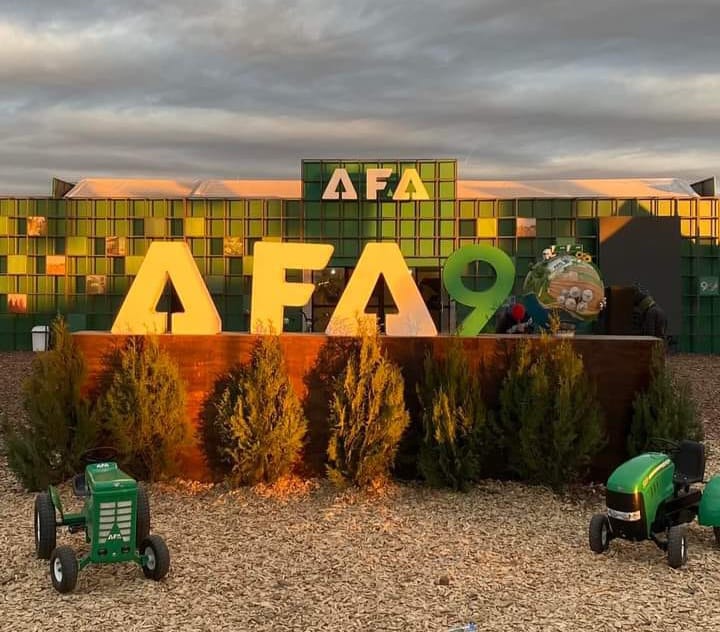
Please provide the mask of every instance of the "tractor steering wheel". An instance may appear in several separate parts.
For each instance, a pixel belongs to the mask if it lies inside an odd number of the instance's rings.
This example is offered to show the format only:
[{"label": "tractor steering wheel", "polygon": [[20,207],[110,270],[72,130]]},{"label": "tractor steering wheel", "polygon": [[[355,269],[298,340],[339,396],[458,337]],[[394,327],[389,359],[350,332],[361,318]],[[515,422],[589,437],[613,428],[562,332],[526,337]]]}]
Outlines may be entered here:
[{"label": "tractor steering wheel", "polygon": [[101,446],[99,447],[91,448],[85,451],[81,455],[81,461],[84,465],[104,462],[113,461],[117,458],[119,453],[116,448],[108,446]]}]

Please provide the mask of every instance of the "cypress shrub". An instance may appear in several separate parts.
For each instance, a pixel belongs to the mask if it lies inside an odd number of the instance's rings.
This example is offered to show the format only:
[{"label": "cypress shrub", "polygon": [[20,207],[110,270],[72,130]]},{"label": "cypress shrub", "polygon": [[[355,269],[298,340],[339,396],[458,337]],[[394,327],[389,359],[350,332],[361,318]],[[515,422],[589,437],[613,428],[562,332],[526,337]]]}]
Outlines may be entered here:
[{"label": "cypress shrub", "polygon": [[446,486],[459,491],[465,491],[471,483],[479,479],[485,469],[485,457],[492,445],[489,414],[483,401],[478,373],[471,367],[458,339],[452,341],[443,360],[434,360],[430,352],[426,353],[424,364],[424,381],[417,387],[422,410],[423,441],[420,447],[418,466],[423,477],[433,486]]},{"label": "cypress shrub", "polygon": [[63,319],[58,317],[52,324],[52,345],[50,350],[39,354],[33,359],[30,376],[24,381],[22,388],[23,405],[27,415],[27,421],[2,418],[2,428],[9,465],[24,486],[32,492],[61,482],[82,469],[81,456],[84,451],[95,446],[98,430],[97,423],[91,414],[88,400],[80,393],[86,374],[85,363]]},{"label": "cypress shrub", "polygon": [[206,445],[206,450],[213,449],[210,460],[222,469],[229,470],[231,479],[237,484],[270,483],[289,473],[299,459],[307,429],[307,422],[300,401],[291,385],[277,335],[263,335],[257,342],[248,366],[241,366],[234,370],[215,404],[215,415],[212,424],[217,448]]},{"label": "cypress shrub", "polygon": [[362,488],[387,480],[394,462],[400,440],[410,420],[404,401],[404,384],[400,368],[390,361],[381,350],[378,331],[361,331],[361,343],[358,349],[350,354],[345,368],[335,385],[330,411],[331,431],[328,447],[328,477],[338,485],[352,483]]},{"label": "cypress shrub", "polygon": [[185,401],[185,389],[175,362],[167,353],[161,350],[156,339],[151,336],[129,338],[125,346],[112,358],[110,372],[106,382],[106,389],[100,400],[98,411],[102,426],[110,441],[119,451],[119,459],[125,468],[137,478],[147,480],[155,480],[175,474],[178,452],[188,447],[192,437],[192,432],[186,418]]},{"label": "cypress shrub", "polygon": [[594,386],[585,372],[582,358],[575,353],[569,341],[542,335],[534,344],[529,340],[519,341],[500,393],[500,416],[505,449],[511,473],[531,482],[548,485],[558,490],[583,475],[592,458],[604,444],[601,412]]},{"label": "cypress shrub", "polygon": [[653,352],[650,384],[647,389],[637,393],[633,402],[633,417],[627,443],[628,452],[632,456],[655,447],[652,442],[657,439],[675,441],[684,439],[699,440],[704,439],[704,432],[691,391],[689,382],[674,375],[665,362],[663,349],[659,344]]}]

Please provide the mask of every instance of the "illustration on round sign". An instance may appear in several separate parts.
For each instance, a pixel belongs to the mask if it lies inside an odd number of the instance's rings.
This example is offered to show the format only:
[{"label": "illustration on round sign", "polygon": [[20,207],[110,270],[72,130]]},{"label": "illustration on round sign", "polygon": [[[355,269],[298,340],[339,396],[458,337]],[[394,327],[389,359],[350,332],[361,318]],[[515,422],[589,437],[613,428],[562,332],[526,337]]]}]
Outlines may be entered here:
[{"label": "illustration on round sign", "polygon": [[525,279],[523,289],[525,294],[534,294],[544,309],[560,311],[562,316],[579,321],[589,322],[596,319],[604,306],[604,285],[598,268],[592,263],[589,255],[580,251],[572,253],[557,254],[553,249],[547,249],[543,254],[543,258],[532,266]]}]

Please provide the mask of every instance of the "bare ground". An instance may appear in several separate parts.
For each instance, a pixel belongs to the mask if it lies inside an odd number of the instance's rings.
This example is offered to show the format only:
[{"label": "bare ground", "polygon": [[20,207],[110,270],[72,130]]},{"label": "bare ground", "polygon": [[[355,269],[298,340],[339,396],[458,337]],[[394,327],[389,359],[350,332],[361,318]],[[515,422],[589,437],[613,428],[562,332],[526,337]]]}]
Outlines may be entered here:
[{"label": "bare ground", "polygon": [[[710,530],[693,525],[690,531],[690,560],[682,570],[669,569],[663,553],[652,544],[612,543],[609,554],[596,556],[587,549],[587,524],[593,512],[602,509],[602,490],[588,490],[581,498],[559,497],[543,489],[513,483],[485,482],[465,495],[433,491],[414,485],[394,485],[375,493],[340,492],[324,481],[290,481],[275,487],[237,490],[181,482],[150,487],[154,531],[166,537],[172,556],[171,574],[159,584],[148,580],[133,565],[92,566],[81,572],[76,592],[63,597],[51,587],[47,562],[35,559],[32,522],[33,494],[24,493],[2,460],[0,466],[0,630],[25,631],[51,629],[98,630],[447,630],[454,624],[476,621],[479,630],[720,630],[720,552]],[[716,394],[720,380],[720,357],[674,356],[670,359],[679,374],[691,377],[705,421],[711,454],[708,475],[720,471]],[[0,369],[7,378],[0,385],[0,407],[9,414],[20,414],[18,378],[26,374],[31,354],[1,354]],[[59,541],[83,549],[82,537],[63,534]]]}]

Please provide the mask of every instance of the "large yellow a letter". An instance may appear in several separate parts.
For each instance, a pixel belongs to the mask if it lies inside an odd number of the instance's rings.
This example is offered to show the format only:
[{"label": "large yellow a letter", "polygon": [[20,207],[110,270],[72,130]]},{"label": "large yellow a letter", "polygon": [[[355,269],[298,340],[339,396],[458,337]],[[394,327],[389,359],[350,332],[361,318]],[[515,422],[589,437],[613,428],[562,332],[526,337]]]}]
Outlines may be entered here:
[{"label": "large yellow a letter", "polygon": [[416,169],[409,168],[404,170],[394,195],[393,199],[397,201],[411,200],[429,200],[429,195]]},{"label": "large yellow a letter", "polygon": [[283,331],[283,306],[303,306],[309,301],[315,286],[311,283],[288,283],[285,279],[286,269],[319,270],[325,268],[335,248],[328,244],[320,244],[265,242],[256,242],[254,249],[251,313],[251,333],[267,333],[269,328],[278,333]]},{"label": "large yellow a letter", "polygon": [[398,314],[387,314],[385,330],[388,335],[399,336],[437,336],[437,330],[397,244],[393,243],[369,243],[365,247],[355,269],[326,329],[327,335],[357,335],[361,322],[367,319],[374,319],[373,315],[363,313],[381,273],[398,309]]},{"label": "large yellow a letter", "polygon": [[171,333],[207,335],[218,334],[221,330],[221,319],[186,242],[157,242],[151,243],[111,329],[112,334],[130,334],[137,335],[161,333],[166,332],[167,314],[155,309],[168,280],[172,283],[185,312],[172,314]]}]

